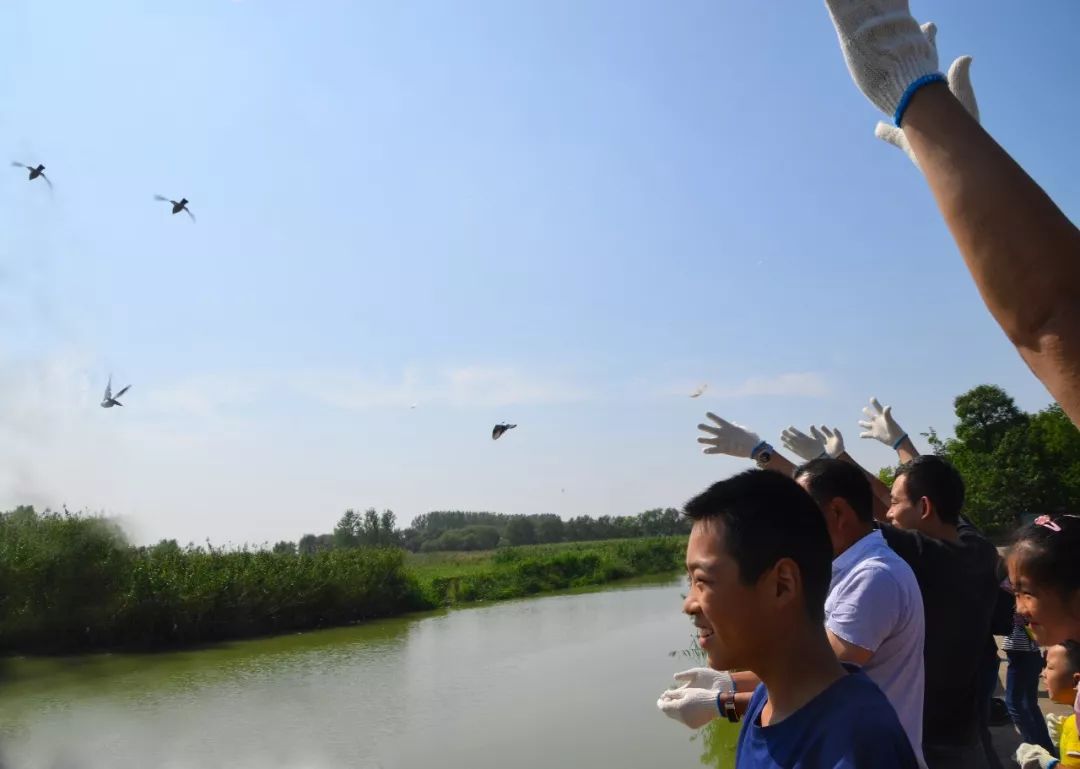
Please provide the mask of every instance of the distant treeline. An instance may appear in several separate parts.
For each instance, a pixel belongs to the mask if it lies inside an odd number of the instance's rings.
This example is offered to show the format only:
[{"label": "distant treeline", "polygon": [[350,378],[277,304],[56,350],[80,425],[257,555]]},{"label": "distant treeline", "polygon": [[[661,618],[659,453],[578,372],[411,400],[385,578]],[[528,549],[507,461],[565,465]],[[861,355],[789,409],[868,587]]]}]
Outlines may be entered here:
[{"label": "distant treeline", "polygon": [[[578,545],[507,548],[473,562],[468,568],[421,575],[408,564],[405,551],[384,541],[366,543],[344,542],[325,551],[302,553],[262,550],[228,550],[190,545],[182,548],[170,539],[149,547],[130,546],[117,528],[105,519],[64,513],[37,513],[31,507],[0,514],[0,653],[62,653],[105,648],[156,649],[338,625],[465,601],[499,599],[676,570],[685,550],[685,537],[670,537]],[[392,516],[376,516],[379,527],[365,530],[366,515],[358,517],[361,534],[377,538],[394,532]]]},{"label": "distant treeline", "polygon": [[361,515],[352,509],[345,512],[332,533],[319,535],[306,534],[296,543],[284,541],[274,545],[275,552],[308,554],[340,548],[368,546],[396,546],[415,552],[488,550],[508,546],[684,535],[689,534],[691,522],[673,508],[656,508],[635,515],[591,517],[584,515],[565,520],[554,514],[518,515],[485,512],[439,511],[418,515],[407,529],[397,529],[395,514],[389,510],[380,513],[370,508]]}]

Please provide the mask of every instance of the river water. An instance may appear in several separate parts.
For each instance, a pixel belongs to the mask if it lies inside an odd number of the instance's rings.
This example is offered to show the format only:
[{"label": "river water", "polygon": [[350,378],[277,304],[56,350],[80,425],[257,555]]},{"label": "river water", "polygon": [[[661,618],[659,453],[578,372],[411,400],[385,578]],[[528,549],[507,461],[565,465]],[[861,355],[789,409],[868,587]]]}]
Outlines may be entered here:
[{"label": "river water", "polygon": [[58,660],[16,660],[8,663],[0,682],[0,737],[5,769],[187,769],[197,767],[312,769],[412,769],[536,769],[571,768],[653,769],[657,767],[730,766],[734,727],[717,721],[711,731],[695,733],[658,712],[654,702],[674,671],[700,663],[680,651],[691,647],[690,624],[680,613],[682,581],[666,580],[599,591],[515,601],[303,634],[225,644],[206,649],[154,655],[99,655]]}]

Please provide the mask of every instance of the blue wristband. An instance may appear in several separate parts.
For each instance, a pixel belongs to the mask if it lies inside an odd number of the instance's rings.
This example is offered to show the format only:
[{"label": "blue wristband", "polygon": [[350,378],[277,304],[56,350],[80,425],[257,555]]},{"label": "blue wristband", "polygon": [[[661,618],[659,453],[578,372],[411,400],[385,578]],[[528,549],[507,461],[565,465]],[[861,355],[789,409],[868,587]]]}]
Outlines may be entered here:
[{"label": "blue wristband", "polygon": [[772,448],[768,442],[763,440],[756,446],[752,450],[750,456],[750,460],[756,460],[758,454],[763,450],[767,449],[771,450]]},{"label": "blue wristband", "polygon": [[946,78],[942,73],[938,72],[922,76],[911,83],[904,92],[896,108],[894,115],[894,122],[897,127],[901,127],[901,121],[915,93],[924,86],[936,82],[945,82]]},{"label": "blue wristband", "polygon": [[892,446],[893,451],[898,449],[898,448],[905,439],[908,438],[908,433],[904,433]]}]

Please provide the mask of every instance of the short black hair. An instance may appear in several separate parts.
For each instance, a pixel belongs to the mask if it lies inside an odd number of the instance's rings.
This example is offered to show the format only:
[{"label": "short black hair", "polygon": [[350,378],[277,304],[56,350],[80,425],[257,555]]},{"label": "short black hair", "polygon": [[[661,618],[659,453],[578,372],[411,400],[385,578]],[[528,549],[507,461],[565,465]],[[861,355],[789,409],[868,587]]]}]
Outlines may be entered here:
[{"label": "short black hair", "polygon": [[910,501],[914,502],[924,497],[930,499],[939,518],[943,523],[955,526],[959,524],[961,511],[965,500],[965,486],[962,478],[953,465],[943,458],[935,455],[922,455],[900,466],[895,477],[906,477],[906,490]]},{"label": "short black hair", "polygon": [[725,551],[736,561],[743,584],[752,585],[782,558],[791,558],[799,568],[803,585],[806,612],[813,622],[823,622],[825,601],[831,578],[832,546],[819,505],[793,480],[778,472],[765,470],[749,470],[713,485],[685,505],[684,514],[694,521],[719,520],[724,524]]},{"label": "short black hair", "polygon": [[1066,660],[1069,667],[1068,673],[1073,674],[1080,673],[1080,641],[1070,639],[1061,643],[1065,650]]},{"label": "short black hair", "polygon": [[868,524],[873,523],[873,491],[862,470],[851,463],[832,458],[818,458],[801,465],[796,471],[794,476],[797,481],[805,477],[810,494],[821,508],[825,506],[833,499],[842,498],[850,505],[859,521]]},{"label": "short black hair", "polygon": [[1080,516],[1068,514],[1039,517],[1018,531],[1010,548],[1009,556],[1016,564],[1020,572],[1041,587],[1056,591],[1063,598],[1068,600],[1080,587]]}]

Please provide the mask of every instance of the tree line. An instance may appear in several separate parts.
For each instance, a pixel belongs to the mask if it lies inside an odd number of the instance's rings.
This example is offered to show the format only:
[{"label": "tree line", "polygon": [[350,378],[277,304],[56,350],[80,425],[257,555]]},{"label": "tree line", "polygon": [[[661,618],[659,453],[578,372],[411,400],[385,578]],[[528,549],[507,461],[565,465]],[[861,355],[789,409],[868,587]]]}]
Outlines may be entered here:
[{"label": "tree line", "polygon": [[370,508],[361,514],[351,509],[344,513],[330,534],[304,534],[297,543],[282,541],[273,546],[273,552],[307,555],[342,548],[371,547],[400,547],[413,552],[488,550],[508,546],[685,535],[689,533],[690,523],[676,508],[655,508],[635,515],[594,517],[583,515],[565,520],[554,514],[520,515],[485,512],[453,511],[434,511],[417,516],[409,527],[398,529],[394,511]]}]

